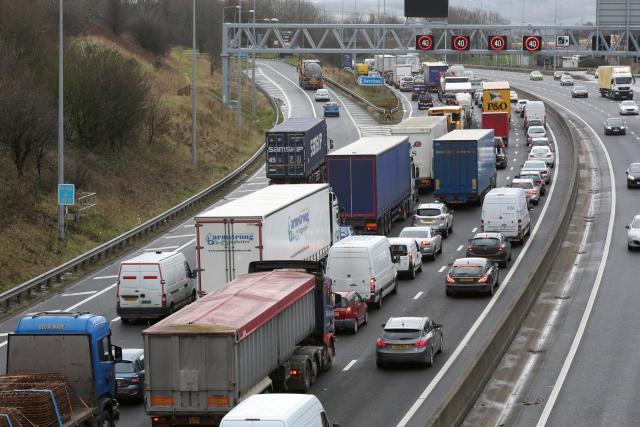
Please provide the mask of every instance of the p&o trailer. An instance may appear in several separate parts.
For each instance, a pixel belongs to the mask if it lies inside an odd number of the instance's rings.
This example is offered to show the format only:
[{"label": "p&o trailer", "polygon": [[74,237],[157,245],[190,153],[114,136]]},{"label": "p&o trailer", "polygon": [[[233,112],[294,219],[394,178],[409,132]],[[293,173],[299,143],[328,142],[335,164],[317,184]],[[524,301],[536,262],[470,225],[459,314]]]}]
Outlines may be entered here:
[{"label": "p&o trailer", "polygon": [[318,182],[325,182],[325,160],[327,152],[327,128],[325,119],[315,118],[291,118],[268,131],[265,136],[266,142],[266,176],[270,179],[272,184],[292,184]]},{"label": "p&o trailer", "polygon": [[335,351],[334,318],[331,294],[331,280],[323,276],[321,263],[301,261],[252,262],[251,273],[243,276],[143,331],[146,370],[145,375],[145,408],[154,426],[185,425],[217,425],[225,414],[249,396],[269,390],[307,392],[317,374],[330,368]]},{"label": "p&o trailer", "polygon": [[338,203],[328,184],[282,184],[267,187],[195,216],[196,240],[196,255],[198,263],[198,288],[201,295],[222,287],[239,276],[247,273],[249,262],[278,259],[301,260],[320,260],[326,257],[333,242],[339,240],[339,218]]},{"label": "p&o trailer", "polygon": [[491,189],[496,187],[496,172],[495,161],[494,134],[492,129],[474,129],[472,130],[455,130],[439,138],[434,140],[434,153],[433,157],[435,181],[435,199],[448,204],[465,204],[470,203],[481,204],[484,197]]},{"label": "p&o trailer", "polygon": [[397,219],[404,219],[412,211],[417,199],[415,188],[415,171],[410,152],[409,138],[405,136],[385,136],[381,137],[365,137],[327,155],[327,173],[329,182],[338,199],[342,221],[363,233],[378,234],[387,234],[390,230],[392,222]]}]

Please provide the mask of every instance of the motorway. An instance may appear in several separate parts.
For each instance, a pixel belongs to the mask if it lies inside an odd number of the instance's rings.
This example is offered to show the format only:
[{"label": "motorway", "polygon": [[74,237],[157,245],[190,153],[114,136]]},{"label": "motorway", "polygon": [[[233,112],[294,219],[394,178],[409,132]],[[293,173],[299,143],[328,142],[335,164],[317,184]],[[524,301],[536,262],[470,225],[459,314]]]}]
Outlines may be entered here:
[{"label": "motorway", "polygon": [[[535,94],[557,105],[584,135],[591,161],[580,173],[594,172],[597,191],[592,201],[591,220],[584,225],[590,230],[577,258],[576,275],[566,284],[562,295],[556,295],[556,313],[538,353],[529,356],[530,364],[519,376],[520,388],[513,391],[512,404],[490,402],[491,389],[505,378],[493,377],[464,425],[566,426],[573,425],[631,426],[639,424],[640,410],[634,399],[640,393],[639,368],[640,340],[637,326],[640,322],[640,289],[638,285],[638,253],[628,252],[625,227],[634,215],[640,213],[640,192],[627,188],[625,172],[630,162],[640,162],[640,116],[628,116],[624,119],[628,126],[627,136],[605,136],[602,123],[606,118],[619,116],[619,102],[600,97],[595,81],[574,81],[589,89],[589,99],[571,99],[569,87],[562,87],[548,75],[543,81],[531,82],[527,74],[483,70],[475,72],[482,77],[508,79],[512,85]],[[503,413],[499,418],[488,417],[486,407],[493,406]],[[514,359],[506,357],[501,366],[512,364]]]},{"label": "motorway", "polygon": [[[427,262],[423,272],[414,280],[400,280],[398,294],[385,299],[382,310],[370,310],[369,323],[354,336],[339,335],[333,368],[318,378],[312,390],[321,400],[332,420],[346,426],[370,426],[419,425],[447,395],[447,390],[457,381],[472,357],[491,331],[491,327],[510,306],[517,290],[533,267],[526,261],[540,251],[550,225],[561,215],[558,200],[567,191],[566,164],[568,160],[567,137],[552,119],[549,124],[554,133],[558,163],[554,171],[554,184],[541,204],[531,212],[535,226],[532,236],[524,246],[514,248],[514,260],[508,269],[501,272],[501,286],[493,298],[476,297],[451,299],[444,296],[444,275],[448,262],[464,255],[467,241],[478,228],[480,220],[480,208],[457,208],[454,217],[454,233],[443,242],[443,254],[434,262]],[[0,322],[0,334],[13,330],[17,321],[24,313],[48,310],[81,310],[103,315],[111,319],[114,343],[125,348],[142,347],[140,332],[148,325],[141,323],[123,325],[117,317],[115,307],[115,281],[118,262],[114,263],[26,310]],[[444,326],[444,350],[431,369],[405,367],[381,370],[375,367],[375,341],[380,331],[380,326],[389,316],[429,316]],[[298,87],[295,69],[281,62],[260,61],[257,80],[267,92],[284,101],[287,118],[322,114],[321,104],[312,102],[313,92],[304,92]],[[340,96],[341,117],[327,119],[330,138],[338,148],[355,140],[361,135],[382,135],[388,133],[388,128],[376,124],[363,109]],[[127,255],[124,259],[146,250],[160,249],[183,251],[191,264],[195,265],[193,221],[177,224],[169,233],[156,239],[140,250]],[[509,168],[498,172],[498,186],[506,185],[526,158],[526,148],[520,118],[513,120],[509,149]],[[120,424],[128,426],[148,426],[149,422],[141,404],[123,404]],[[238,197],[267,185],[263,168],[218,203]],[[415,102],[405,100],[407,115],[421,115]],[[397,235],[403,227],[411,224],[408,220],[394,225],[391,235]],[[4,365],[6,344],[1,343],[0,364]],[[421,201],[432,201],[432,195],[425,195]]]}]

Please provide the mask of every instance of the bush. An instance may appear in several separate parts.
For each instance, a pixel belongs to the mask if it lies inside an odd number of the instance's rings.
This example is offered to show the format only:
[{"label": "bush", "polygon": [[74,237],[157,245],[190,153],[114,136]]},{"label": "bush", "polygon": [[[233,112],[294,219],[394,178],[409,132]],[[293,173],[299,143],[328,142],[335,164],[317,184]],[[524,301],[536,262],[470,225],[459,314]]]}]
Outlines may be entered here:
[{"label": "bush", "polygon": [[137,20],[132,26],[131,30],[137,41],[144,49],[148,50],[157,55],[164,55],[170,47],[168,38],[166,34],[166,29],[170,25],[162,25],[161,23],[142,17]]},{"label": "bush", "polygon": [[65,109],[69,138],[86,147],[92,149],[107,145],[114,149],[134,138],[145,118],[145,108],[150,92],[149,83],[135,60],[125,58],[116,51],[93,43],[84,42],[72,45],[65,62]]}]

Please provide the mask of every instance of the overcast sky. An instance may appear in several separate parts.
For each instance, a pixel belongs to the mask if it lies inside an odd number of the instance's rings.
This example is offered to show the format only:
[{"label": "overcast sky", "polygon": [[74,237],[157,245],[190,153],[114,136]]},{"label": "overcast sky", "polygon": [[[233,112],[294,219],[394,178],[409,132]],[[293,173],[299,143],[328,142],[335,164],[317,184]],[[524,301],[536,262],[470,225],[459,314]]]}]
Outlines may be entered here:
[{"label": "overcast sky", "polygon": [[[482,7],[488,10],[499,12],[514,24],[523,23],[523,1],[525,6],[524,22],[535,24],[553,24],[555,17],[554,9],[556,4],[558,11],[557,15],[558,23],[570,25],[583,23],[589,21],[595,22],[595,6],[596,0],[449,0],[450,6],[461,6],[472,9]],[[404,0],[311,0],[322,9],[326,6],[327,14],[332,14],[338,17],[341,15],[343,6],[345,15],[353,14],[354,5],[358,12],[370,12],[377,13],[379,3],[381,9],[384,1],[388,11],[394,11],[396,15],[403,16],[404,10]],[[432,0],[421,0],[426,2]]]}]

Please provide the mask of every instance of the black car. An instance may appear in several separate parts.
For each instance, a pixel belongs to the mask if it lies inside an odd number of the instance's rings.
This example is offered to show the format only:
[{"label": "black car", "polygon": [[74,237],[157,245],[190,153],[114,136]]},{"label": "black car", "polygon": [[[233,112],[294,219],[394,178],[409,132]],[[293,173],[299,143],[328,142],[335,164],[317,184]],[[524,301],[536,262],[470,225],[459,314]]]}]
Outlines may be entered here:
[{"label": "black car", "polygon": [[489,295],[493,295],[495,287],[499,285],[499,269],[498,264],[493,262],[488,259],[477,257],[471,258],[461,258],[456,260],[451,267],[448,272],[445,279],[445,292],[446,296],[453,296],[459,292],[481,292]]},{"label": "black car", "polygon": [[412,90],[411,100],[416,102],[419,98],[421,94],[426,92],[426,86],[422,84],[414,84]]},{"label": "black car", "polygon": [[502,268],[506,267],[512,256],[511,244],[502,233],[488,233],[477,233],[469,242],[466,252],[466,257],[477,257],[486,258],[492,261],[499,263]]},{"label": "black car", "polygon": [[418,99],[418,109],[421,110],[425,109],[432,108],[434,104],[433,102],[433,98],[430,94],[424,93],[423,92]]},{"label": "black car", "polygon": [[619,118],[612,117],[605,120],[604,125],[604,131],[605,135],[619,134],[626,135],[626,128],[625,124],[623,120]]},{"label": "black car", "polygon": [[500,148],[496,148],[495,150],[496,156],[496,168],[499,169],[505,169],[507,166],[507,158],[506,154],[504,150]]},{"label": "black car", "polygon": [[145,373],[144,360],[144,351],[141,349],[122,349],[122,361],[115,363],[115,370],[117,399],[143,400],[144,396],[144,377]]},{"label": "black car", "polygon": [[392,72],[386,72],[384,76],[385,83],[388,85],[393,85],[395,84],[394,80],[394,76]]},{"label": "black car", "polygon": [[640,187],[640,163],[632,163],[629,167],[626,172],[627,180],[627,188],[637,187],[636,188]]}]

